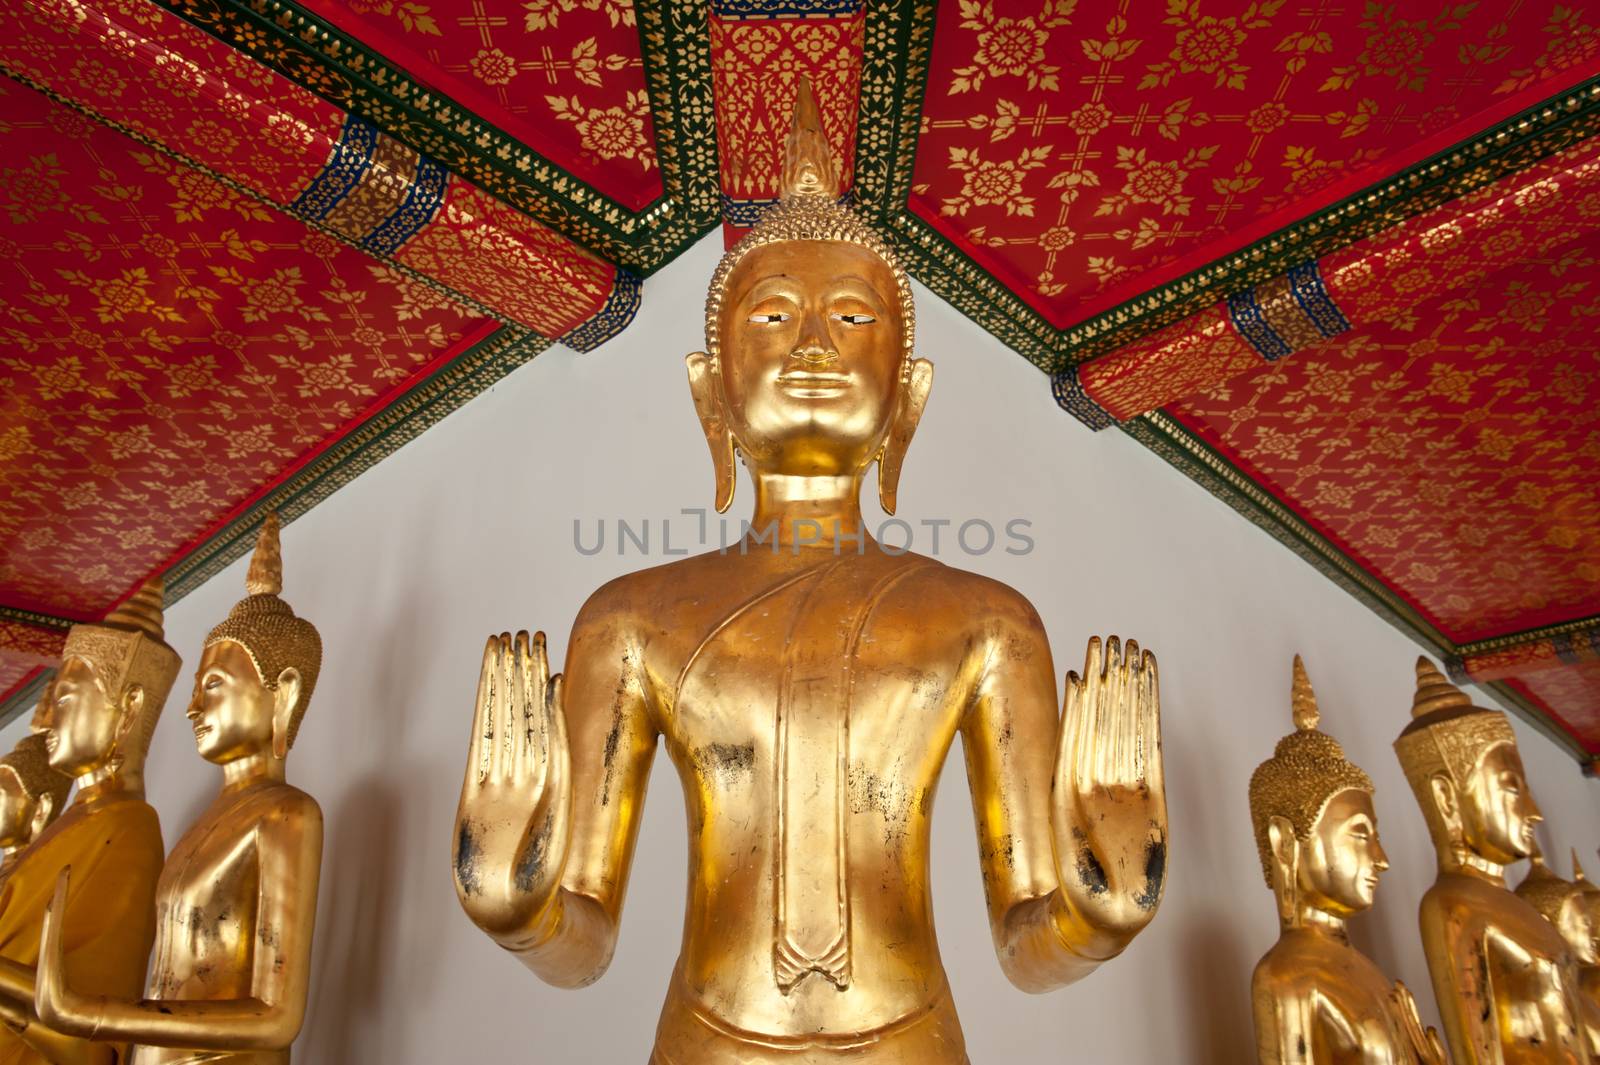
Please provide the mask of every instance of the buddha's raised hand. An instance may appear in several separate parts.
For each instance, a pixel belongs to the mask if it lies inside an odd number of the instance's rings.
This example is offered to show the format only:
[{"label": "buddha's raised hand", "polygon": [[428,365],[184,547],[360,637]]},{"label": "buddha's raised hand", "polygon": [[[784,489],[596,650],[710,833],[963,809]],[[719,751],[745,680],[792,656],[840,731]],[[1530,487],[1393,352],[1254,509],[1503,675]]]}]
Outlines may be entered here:
[{"label": "buddha's raised hand", "polygon": [[551,678],[543,633],[529,637],[526,631],[490,638],[485,649],[478,687],[471,747],[456,820],[454,870],[458,898],[471,919],[492,936],[511,936],[530,927],[553,899],[559,886],[569,842],[570,784],[568,751],[559,675]]},{"label": "buddha's raised hand", "polygon": [[1403,982],[1397,980],[1390,994],[1391,1002],[1400,1019],[1418,1065],[1449,1065],[1440,1037],[1433,1027],[1423,1027],[1415,999]]},{"label": "buddha's raised hand", "polygon": [[1162,897],[1166,861],[1167,819],[1161,750],[1158,678],[1155,657],[1130,640],[1125,651],[1113,635],[1103,649],[1098,636],[1089,641],[1083,677],[1069,671],[1052,796],[1052,817],[1058,874],[1064,895],[1085,922],[1114,937],[1128,937],[1142,929],[1153,917]]}]

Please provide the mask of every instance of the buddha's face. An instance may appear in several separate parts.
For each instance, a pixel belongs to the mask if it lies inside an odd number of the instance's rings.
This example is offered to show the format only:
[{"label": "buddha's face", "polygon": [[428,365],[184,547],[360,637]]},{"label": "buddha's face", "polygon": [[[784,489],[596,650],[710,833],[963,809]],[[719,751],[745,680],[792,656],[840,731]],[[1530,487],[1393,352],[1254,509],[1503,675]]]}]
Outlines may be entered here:
[{"label": "buddha's face", "polygon": [[1390,866],[1381,844],[1371,794],[1359,789],[1347,789],[1335,795],[1326,806],[1309,839],[1301,841],[1297,874],[1302,900],[1318,909],[1343,916],[1369,908],[1373,904],[1380,874]]},{"label": "buddha's face", "polygon": [[1582,964],[1589,965],[1600,965],[1600,892],[1589,887],[1579,893],[1576,904],[1581,908],[1591,933],[1591,947],[1592,957]]},{"label": "buddha's face", "polygon": [[784,241],[751,249],[729,276],[719,322],[721,376],[728,428],[750,465],[763,472],[807,476],[849,475],[864,469],[878,451],[898,410],[904,352],[898,288],[891,268],[870,251],[850,243],[830,241]]},{"label": "buddha's face", "polygon": [[1492,748],[1473,771],[1460,798],[1462,828],[1468,844],[1484,858],[1498,864],[1506,864],[1527,857],[1534,851],[1534,829],[1543,817],[1531,794],[1520,757],[1514,745],[1502,743]]},{"label": "buddha's face", "polygon": [[[109,693],[94,668],[83,658],[67,657],[52,686],[52,700],[41,714],[50,765],[63,773],[77,777],[102,765],[112,756],[118,737],[123,709]],[[126,697],[132,699],[140,697],[136,689],[130,689]]]},{"label": "buddha's face", "polygon": [[219,764],[268,750],[272,741],[275,693],[264,684],[249,653],[237,641],[221,640],[205,649],[197,671],[194,693],[186,713],[192,725],[199,754],[209,761]]},{"label": "buddha's face", "polygon": [[1558,927],[1580,964],[1588,966],[1600,963],[1600,931],[1594,923],[1593,909],[1582,892],[1574,892],[1565,901],[1559,913]]},{"label": "buddha's face", "polygon": [[15,771],[10,766],[0,766],[0,847],[15,847],[27,843],[31,837],[36,804],[23,788]]}]

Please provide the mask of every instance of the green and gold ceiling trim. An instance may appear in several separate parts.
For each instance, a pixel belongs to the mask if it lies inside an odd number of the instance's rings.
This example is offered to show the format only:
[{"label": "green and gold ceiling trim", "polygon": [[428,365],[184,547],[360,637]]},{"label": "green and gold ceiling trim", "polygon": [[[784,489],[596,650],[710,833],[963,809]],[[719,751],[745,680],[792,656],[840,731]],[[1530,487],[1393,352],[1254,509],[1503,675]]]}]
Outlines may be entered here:
[{"label": "green and gold ceiling trim", "polygon": [[[1458,646],[1395,593],[1219,453],[1162,411],[1154,411],[1120,424],[1121,429],[1254,524],[1446,664],[1458,667],[1464,652],[1532,644],[1548,639],[1550,630],[1536,630]],[[1469,675],[1462,679],[1485,686],[1528,723],[1592,772],[1599,760],[1550,719],[1546,713],[1503,680],[1503,674],[1482,681]],[[1554,627],[1564,632],[1587,631],[1584,627],[1600,618]]]},{"label": "green and gold ceiling trim", "polygon": [[[164,570],[166,603],[175,603],[250,550],[265,512],[275,510],[286,525],[368,470],[549,346],[552,341],[523,328],[504,324],[476,342],[233,516],[193,548],[169,563]],[[0,726],[32,707],[47,676],[27,682],[0,705]],[[37,628],[65,631],[74,621],[0,605],[0,622],[10,620]]]},{"label": "green and gold ceiling trim", "polygon": [[[704,4],[640,0],[636,8],[656,134],[656,153],[666,195],[639,211],[632,211],[484,119],[412,78],[405,70],[321,18],[285,0],[156,0],[160,5],[338,107],[353,114],[593,252],[645,276],[658,269],[715,226],[719,207]],[[710,136],[709,163],[703,149]]]}]

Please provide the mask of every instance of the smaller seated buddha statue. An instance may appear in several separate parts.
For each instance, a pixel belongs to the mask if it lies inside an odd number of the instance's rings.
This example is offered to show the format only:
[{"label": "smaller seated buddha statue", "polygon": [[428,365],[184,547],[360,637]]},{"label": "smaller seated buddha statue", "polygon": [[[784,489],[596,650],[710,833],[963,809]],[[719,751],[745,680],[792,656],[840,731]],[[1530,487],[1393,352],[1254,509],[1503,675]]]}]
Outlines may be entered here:
[{"label": "smaller seated buddha statue", "polygon": [[156,947],[143,1000],[135,993],[95,994],[64,960],[66,946],[60,905],[77,873],[64,871],[42,934],[36,1002],[38,1015],[56,1028],[89,1038],[132,1043],[130,1065],[205,1062],[209,1065],[286,1064],[306,1008],[323,831],[321,810],[312,797],[286,782],[285,764],[318,676],[322,652],[320,635],[279,597],[282,573],[276,515],[268,513],[247,574],[248,594],[206,638],[188,714],[200,755],[221,768],[221,792],[169,854],[155,895]]},{"label": "smaller seated buddha statue", "polygon": [[[1584,970],[1591,970],[1600,964],[1600,928],[1595,921],[1595,906],[1592,897],[1586,897],[1583,883],[1562,878],[1549,868],[1540,853],[1535,852],[1530,858],[1529,872],[1516,889],[1516,894],[1529,903],[1558,930],[1572,951],[1580,970],[1580,987]],[[1591,1057],[1600,1060],[1600,1003],[1585,995],[1580,1006],[1584,1029]]]},{"label": "smaller seated buddha statue", "polygon": [[43,920],[61,869],[73,869],[72,891],[54,902],[64,957],[57,962],[86,993],[100,995],[136,994],[143,980],[153,938],[155,888],[165,854],[157,812],[144,800],[143,767],[151,736],[182,661],[163,638],[163,581],[156,577],[101,623],[76,625],[67,633],[60,670],[32,724],[43,735],[50,766],[74,779],[78,790],[71,804],[21,854],[0,890],[0,1057],[0,1065],[73,1062],[108,1065],[120,1059],[118,1047],[68,1034],[40,1020],[34,1012],[35,970]]},{"label": "smaller seated buddha statue", "polygon": [[49,765],[46,735],[32,732],[22,738],[11,752],[0,758],[0,849],[4,850],[0,864],[0,886],[4,883],[25,849],[64,809],[73,779]]},{"label": "smaller seated buddha statue", "polygon": [[[1588,880],[1574,848],[1572,854],[1574,882],[1580,889],[1580,896],[1596,934],[1600,937],[1600,887]],[[1580,961],[1580,988],[1586,1001],[1600,1009],[1600,960]],[[1600,951],[1600,943],[1596,943],[1597,951]]]},{"label": "smaller seated buddha statue", "polygon": [[1280,939],[1257,964],[1251,983],[1259,1062],[1268,1065],[1445,1065],[1444,1050],[1434,1029],[1423,1029],[1413,997],[1401,982],[1392,983],[1348,938],[1346,920],[1372,906],[1380,874],[1389,866],[1379,835],[1369,774],[1347,760],[1338,741],[1318,729],[1320,717],[1314,693],[1299,655],[1293,663],[1292,709],[1296,731],[1279,740],[1273,756],[1256,768],[1249,785],[1250,810],[1264,875],[1277,900]]},{"label": "smaller seated buddha statue", "polygon": [[1511,725],[1503,713],[1476,707],[1425,658],[1419,658],[1412,719],[1393,745],[1423,814],[1436,850],[1439,874],[1419,905],[1422,940],[1454,1065],[1587,1065],[1591,1060],[1582,1026],[1576,964],[1569,945],[1529,902],[1512,892],[1505,880],[1506,865],[1529,857],[1535,849],[1534,828],[1543,818],[1530,790]]}]

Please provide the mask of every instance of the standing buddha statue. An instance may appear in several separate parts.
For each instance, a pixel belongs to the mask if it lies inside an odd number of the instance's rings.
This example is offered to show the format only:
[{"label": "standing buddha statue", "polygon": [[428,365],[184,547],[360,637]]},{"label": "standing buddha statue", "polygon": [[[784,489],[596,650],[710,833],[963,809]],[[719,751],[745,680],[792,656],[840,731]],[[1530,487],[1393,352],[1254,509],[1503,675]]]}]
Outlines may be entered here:
[{"label": "standing buddha statue", "polygon": [[[1588,880],[1581,865],[1576,848],[1572,852],[1574,879],[1580,890],[1581,901],[1596,936],[1600,937],[1600,886]],[[1585,1001],[1595,1009],[1600,1011],[1600,959],[1580,963],[1580,987]],[[1600,955],[1600,938],[1595,946],[1596,953]]]},{"label": "standing buddha statue", "polygon": [[1155,914],[1163,889],[1167,833],[1155,661],[1132,643],[1090,641],[1084,675],[1068,674],[1064,716],[1058,713],[1054,671],[1041,619],[1023,596],[995,581],[878,544],[864,528],[858,493],[875,460],[880,503],[893,514],[901,466],[931,386],[932,365],[912,356],[913,310],[909,279],[885,244],[838,199],[838,182],[808,86],[802,84],[783,163],[783,198],[716,268],[707,303],[707,351],[687,357],[690,389],[714,463],[717,509],[730,505],[739,454],[755,483],[755,529],[736,545],[622,577],[599,589],[582,608],[569,641],[564,677],[551,678],[542,635],[490,638],[483,657],[470,750],[453,839],[458,899],[473,922],[550,984],[576,988],[600,979],[612,957],[653,756],[663,743],[682,783],[691,835],[686,927],[650,1059],[656,1065],[959,1065],[968,1057],[934,936],[928,857],[933,793],[954,738],[962,735],[994,945],[1010,980],[1041,993],[1079,979],[1122,951]]},{"label": "standing buddha statue", "polygon": [[1272,1065],[1445,1065],[1444,1052],[1436,1032],[1422,1027],[1414,998],[1401,982],[1391,983],[1373,962],[1349,943],[1347,918],[1372,907],[1379,876],[1390,864],[1379,839],[1371,778],[1346,758],[1338,741],[1318,729],[1319,713],[1314,692],[1298,654],[1293,663],[1292,710],[1296,730],[1279,741],[1272,757],[1256,768],[1248,787],[1251,815],[1264,875],[1277,900],[1280,939],[1257,965],[1251,982],[1259,1062]]},{"label": "standing buddha statue", "polygon": [[[1516,889],[1516,894],[1529,903],[1560,932],[1572,952],[1580,971],[1579,982],[1582,990],[1584,972],[1600,964],[1600,927],[1595,924],[1595,907],[1585,893],[1583,884],[1577,880],[1570,881],[1560,877],[1549,868],[1541,854],[1535,852],[1530,858],[1529,872]],[[1600,1061],[1600,1006],[1585,993],[1580,995],[1580,1012],[1591,1058]]]},{"label": "standing buddha statue", "polygon": [[1423,945],[1455,1065],[1581,1064],[1591,1061],[1582,1029],[1574,959],[1560,933],[1506,885],[1505,866],[1533,854],[1535,825],[1543,818],[1531,794],[1509,720],[1500,712],[1477,708],[1425,658],[1419,658],[1412,720],[1394,743],[1396,753],[1426,820],[1437,855],[1438,876],[1419,906]]},{"label": "standing buddha statue", "polygon": [[0,846],[4,852],[0,865],[0,886],[7,879],[24,850],[63,810],[73,782],[72,778],[50,766],[46,735],[32,732],[20,740],[13,750],[0,759]]},{"label": "standing buddha statue", "polygon": [[158,816],[144,798],[143,767],[151,736],[182,661],[164,641],[161,579],[156,577],[101,623],[75,625],[69,632],[49,702],[34,720],[44,734],[50,766],[76,779],[74,802],[26,848],[0,890],[0,1012],[7,1024],[0,1032],[0,1065],[73,1062],[106,1065],[120,1059],[113,1044],[93,1042],[54,1028],[34,1014],[35,968],[43,919],[61,869],[73,869],[72,891],[57,901],[65,968],[77,985],[96,995],[138,994],[154,936],[154,895],[164,856]]},{"label": "standing buddha statue", "polygon": [[172,850],[156,892],[157,939],[145,999],[133,993],[89,994],[80,974],[64,963],[66,923],[55,919],[79,874],[63,872],[44,930],[37,985],[37,1014],[54,1027],[87,1037],[133,1043],[130,1065],[170,1065],[204,1062],[214,1065],[284,1065],[305,1014],[323,832],[321,811],[313,798],[285,781],[285,763],[318,676],[322,650],[318,631],[280,598],[282,574],[277,517],[270,512],[261,528],[246,580],[249,594],[207,635],[188,712],[200,756],[222,768],[222,791]]}]

